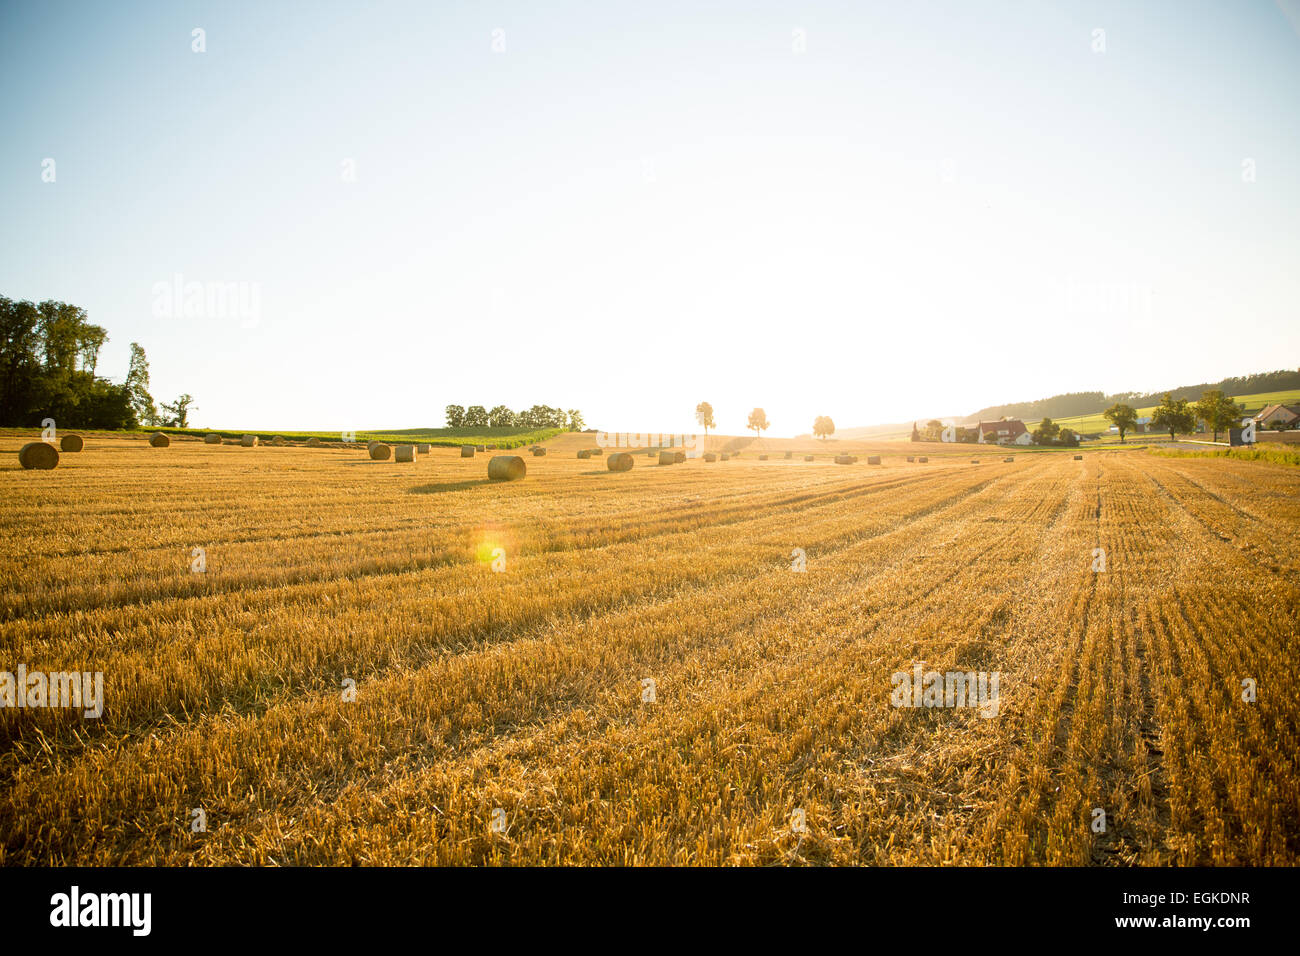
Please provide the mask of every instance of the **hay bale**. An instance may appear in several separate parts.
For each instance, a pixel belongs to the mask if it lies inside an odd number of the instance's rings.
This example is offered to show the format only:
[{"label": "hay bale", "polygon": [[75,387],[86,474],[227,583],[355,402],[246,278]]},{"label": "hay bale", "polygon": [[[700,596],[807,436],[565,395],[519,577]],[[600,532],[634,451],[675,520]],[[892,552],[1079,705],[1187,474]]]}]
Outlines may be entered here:
[{"label": "hay bale", "polygon": [[21,466],[25,469],[50,470],[56,467],[59,462],[59,451],[50,443],[42,441],[28,443],[23,446],[19,453],[19,459]]},{"label": "hay bale", "polygon": [[686,455],[684,451],[676,451],[674,453],[675,463],[684,463],[686,460]]},{"label": "hay bale", "polygon": [[721,462],[725,462],[729,461],[731,457],[729,453],[721,453]]},{"label": "hay bale", "polygon": [[159,432],[154,434],[149,438],[149,443],[152,447],[161,448],[169,447],[170,439],[168,435]]},{"label": "hay bale", "polygon": [[704,454],[703,458],[705,462],[710,463],[716,462],[718,456],[714,453],[710,452]]},{"label": "hay bale", "polygon": [[768,455],[766,454],[761,454],[760,453],[759,458],[760,461],[764,461],[768,460]]},{"label": "hay bale", "polygon": [[915,456],[907,456],[906,461],[909,463],[913,463],[915,460]]},{"label": "hay bale", "polygon": [[431,443],[418,443],[416,447],[417,449],[417,453],[421,455],[429,454],[431,451]]},{"label": "hay bale", "polygon": [[485,452],[487,449],[486,445],[480,444],[475,446],[476,452]]},{"label": "hay bale", "polygon": [[322,440],[314,436],[307,439],[306,444],[307,447],[323,447]]},{"label": "hay bale", "polygon": [[1004,463],[1010,463],[1014,462],[1014,457],[1007,457],[1003,459]]},{"label": "hay bale", "polygon": [[536,457],[544,457],[547,453],[547,449],[541,446],[534,448],[532,453]]},{"label": "hay bale", "polygon": [[369,456],[371,460],[382,461],[387,460],[391,457],[392,451],[389,445],[376,442],[369,448]]},{"label": "hay bale", "polygon": [[928,463],[928,457],[920,457],[917,459],[919,463]]},{"label": "hay bale", "polygon": [[842,454],[836,456],[834,460],[836,464],[846,465],[855,463],[856,459],[852,456]]},{"label": "hay bale", "polygon": [[222,444],[222,437],[217,433],[207,433],[204,438],[204,444]]},{"label": "hay bale", "polygon": [[793,457],[793,451],[786,451],[784,455],[784,460],[791,460]]},{"label": "hay bale", "polygon": [[280,436],[274,436],[271,440],[270,444],[277,447],[281,447],[285,446],[286,442],[284,438]]},{"label": "hay bale", "polygon": [[246,434],[241,437],[240,442],[240,447],[257,447],[259,441],[258,436]]},{"label": "hay bale", "polygon": [[868,456],[867,461],[868,465],[881,465],[881,456],[875,455],[877,456]]},{"label": "hay bale", "polygon": [[73,434],[65,434],[60,441],[60,451],[67,453],[72,453],[81,452],[84,447],[84,441],[81,436]]},{"label": "hay bale", "polygon": [[976,465],[980,463],[978,459],[972,459],[970,463]]},{"label": "hay bale", "polygon": [[666,450],[659,453],[659,465],[674,465],[677,461],[675,453],[671,451]]},{"label": "hay bale", "polygon": [[582,449],[576,453],[578,459],[588,460],[592,457],[590,450]]},{"label": "hay bale", "polygon": [[805,462],[811,462],[815,459],[813,455],[807,455],[803,458]]},{"label": "hay bale", "polygon": [[1074,455],[1072,459],[1078,461],[1083,460],[1083,456],[1081,455]]},{"label": "hay bale", "polygon": [[651,458],[655,458],[659,453],[653,450],[646,451],[646,457]]},{"label": "hay bale", "polygon": [[473,458],[475,453],[475,448],[471,445],[462,445],[460,449],[460,458]]},{"label": "hay bale", "polygon": [[396,462],[412,462],[416,461],[416,446],[412,444],[404,444],[395,446],[395,451],[394,458]]},{"label": "hay bale", "polygon": [[616,472],[623,472],[630,471],[634,465],[634,459],[631,454],[623,453],[614,453],[607,458],[607,466],[609,471]]},{"label": "hay bale", "polygon": [[511,481],[524,479],[526,472],[526,466],[524,460],[518,456],[495,456],[490,459],[488,471],[489,479],[495,481]]},{"label": "hay bale", "polygon": [[603,457],[604,453],[603,448],[598,447],[591,449],[591,454],[596,457]]}]

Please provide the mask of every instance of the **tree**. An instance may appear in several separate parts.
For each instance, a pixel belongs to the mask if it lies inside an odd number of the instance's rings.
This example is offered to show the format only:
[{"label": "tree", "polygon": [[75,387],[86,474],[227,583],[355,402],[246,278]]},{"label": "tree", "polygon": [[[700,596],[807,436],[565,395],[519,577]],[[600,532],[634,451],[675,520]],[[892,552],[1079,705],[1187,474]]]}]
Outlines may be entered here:
[{"label": "tree", "polygon": [[747,428],[755,431],[757,436],[770,425],[766,417],[765,411],[761,408],[754,408],[749,415],[748,420]]},{"label": "tree", "polygon": [[586,427],[580,410],[575,409],[571,409],[567,411],[568,419],[568,430],[572,432],[582,431]]},{"label": "tree", "polygon": [[716,427],[714,419],[714,411],[712,405],[707,402],[702,402],[697,405],[695,412],[696,420],[704,429],[706,437],[710,428]]},{"label": "tree", "polygon": [[1042,445],[1049,445],[1055,443],[1060,433],[1060,426],[1055,423],[1049,418],[1044,418],[1039,424],[1032,434],[1035,444]]},{"label": "tree", "polygon": [[1118,430],[1121,442],[1124,442],[1126,432],[1132,429],[1137,424],[1137,411],[1128,405],[1123,403],[1115,403],[1103,413],[1104,417],[1110,421]]},{"label": "tree", "polygon": [[814,435],[820,437],[823,441],[835,432],[835,425],[832,419],[828,416],[819,416],[814,420],[813,431]]},{"label": "tree", "polygon": [[912,432],[911,431],[910,441],[917,442],[921,440],[921,437],[915,421],[914,422]]},{"label": "tree", "polygon": [[488,426],[494,428],[508,428],[514,426],[516,418],[515,414],[507,407],[503,405],[497,405],[488,412]]},{"label": "tree", "polygon": [[446,427],[451,428],[460,428],[464,427],[466,412],[463,406],[455,405],[449,405],[445,407],[445,419]]},{"label": "tree", "polygon": [[163,403],[161,407],[167,414],[164,424],[169,426],[183,428],[188,427],[188,413],[192,406],[197,410],[197,406],[193,406],[193,397],[187,393],[180,395],[173,403]]},{"label": "tree", "polygon": [[1214,431],[1212,440],[1217,442],[1217,435],[1219,431],[1227,429],[1238,423],[1243,415],[1242,409],[1219,389],[1214,389],[1203,392],[1201,400],[1194,404],[1194,413]]},{"label": "tree", "polygon": [[487,427],[489,422],[487,410],[482,406],[475,405],[468,408],[465,415],[464,426],[478,428]]},{"label": "tree", "polygon": [[130,345],[130,361],[125,383],[135,417],[140,424],[148,426],[156,424],[158,420],[158,410],[148,390],[149,382],[149,365],[143,348],[133,341]]},{"label": "tree", "polygon": [[39,313],[35,305],[29,301],[14,301],[0,295],[0,423],[12,425],[23,423],[33,409],[35,383],[41,373],[40,358],[42,346],[39,330]]},{"label": "tree", "polygon": [[1066,427],[1060,430],[1057,441],[1061,445],[1071,447],[1077,447],[1079,443],[1078,434],[1071,429]]},{"label": "tree", "polygon": [[1177,433],[1191,433],[1195,427],[1195,415],[1191,405],[1187,399],[1173,399],[1170,393],[1165,393],[1160,404],[1153,413],[1151,423],[1153,428],[1169,432],[1171,441],[1175,439]]}]

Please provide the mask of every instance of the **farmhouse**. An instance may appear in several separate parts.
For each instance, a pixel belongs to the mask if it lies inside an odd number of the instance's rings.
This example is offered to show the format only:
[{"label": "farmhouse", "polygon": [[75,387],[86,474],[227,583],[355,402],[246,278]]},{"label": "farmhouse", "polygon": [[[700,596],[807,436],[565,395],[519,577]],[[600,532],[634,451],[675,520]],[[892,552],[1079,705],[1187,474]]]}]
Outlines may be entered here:
[{"label": "farmhouse", "polygon": [[1300,406],[1295,405],[1271,404],[1262,409],[1254,418],[1257,427],[1264,428],[1273,428],[1277,422],[1286,428],[1293,428],[1300,427]]},{"label": "farmhouse", "polygon": [[1031,445],[1032,437],[1023,422],[1018,419],[1004,419],[999,421],[987,422],[979,422],[978,427],[979,439],[980,443],[1008,443],[1020,445]]}]

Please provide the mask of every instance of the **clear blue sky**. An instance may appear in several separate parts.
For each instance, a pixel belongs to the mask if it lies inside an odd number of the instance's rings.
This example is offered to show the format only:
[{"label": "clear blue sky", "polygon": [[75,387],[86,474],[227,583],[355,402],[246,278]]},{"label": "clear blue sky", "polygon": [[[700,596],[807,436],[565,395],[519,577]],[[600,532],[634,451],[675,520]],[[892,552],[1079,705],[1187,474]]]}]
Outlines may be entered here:
[{"label": "clear blue sky", "polygon": [[[130,341],[146,347],[157,399],[196,395],[198,425],[286,429],[440,425],[446,403],[578,406],[593,426],[627,430],[691,429],[696,402],[712,401],[723,432],[741,432],[749,408],[765,406],[775,436],[809,431],[814,415],[829,414],[842,427],[944,414],[1079,389],[1148,389],[1300,364],[1300,22],[1296,0],[1137,3],[657,2],[645,4],[262,2],[6,3],[0,9],[0,76],[2,80],[0,295],[76,302],[110,332],[99,371],[124,376]],[[159,285],[240,282],[260,296],[256,318],[158,316]],[[193,28],[206,30],[206,53],[191,51]],[[55,159],[56,181],[42,182],[44,159]],[[1105,30],[1105,52],[1094,52],[1094,29]]]}]

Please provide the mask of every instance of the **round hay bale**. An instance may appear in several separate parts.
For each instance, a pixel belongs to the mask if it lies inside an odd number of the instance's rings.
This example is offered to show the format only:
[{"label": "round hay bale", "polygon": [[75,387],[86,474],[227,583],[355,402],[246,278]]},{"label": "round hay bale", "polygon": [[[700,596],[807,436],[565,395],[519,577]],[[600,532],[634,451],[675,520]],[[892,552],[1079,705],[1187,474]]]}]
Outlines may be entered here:
[{"label": "round hay bale", "polygon": [[239,443],[241,447],[249,447],[247,448],[257,447],[259,440],[258,436],[247,434],[242,436]]},{"label": "round hay bale", "polygon": [[909,463],[913,463],[915,460],[915,456],[907,456],[906,461]]},{"label": "round hay bale", "polygon": [[421,455],[429,454],[431,451],[431,443],[418,443],[416,447],[417,449],[417,453]]},{"label": "round hay bale", "polygon": [[684,463],[686,460],[686,456],[684,451],[674,451],[674,459],[675,463]]},{"label": "round hay bale", "polygon": [[811,462],[815,459],[813,455],[807,455],[803,458],[805,462]]},{"label": "round hay bale", "polygon": [[460,449],[460,457],[465,458],[473,458],[475,454],[475,448],[471,445],[463,445]]},{"label": "round hay bale", "polygon": [[314,436],[307,439],[306,444],[307,447],[322,447],[323,445],[322,441],[317,437]]},{"label": "round hay bale", "polygon": [[730,460],[730,456],[729,453],[721,453],[721,461],[726,462]]},{"label": "round hay bale", "polygon": [[412,462],[416,461],[416,446],[412,444],[395,445],[395,461],[400,463],[405,462]]},{"label": "round hay bale", "polygon": [[486,446],[487,450],[497,450],[499,445],[494,443]]},{"label": "round hay bale", "polygon": [[717,454],[710,452],[703,454],[704,461],[710,463],[716,462],[717,458]]},{"label": "round hay bale", "polygon": [[1003,459],[1004,463],[1010,463],[1014,462],[1014,457],[1007,457]]},{"label": "round hay bale", "polygon": [[163,448],[170,446],[170,439],[168,435],[159,432],[154,434],[149,438],[149,443],[152,447]]},{"label": "round hay bale", "polygon": [[659,453],[653,450],[651,450],[646,452],[646,457],[651,458],[655,458]]},{"label": "round hay bale", "polygon": [[478,452],[485,452],[487,449],[486,445],[480,444],[475,446],[475,450]]},{"label": "round hay bale", "polygon": [[623,453],[616,453],[611,455],[607,459],[607,466],[609,471],[616,472],[624,472],[632,470],[634,463],[634,459],[631,454]]},{"label": "round hay bale", "polygon": [[970,463],[976,465],[980,463],[978,459],[972,459]]},{"label": "round hay bale", "polygon": [[521,456],[494,456],[489,460],[488,476],[491,481],[511,481],[524,479],[526,472],[526,465]]},{"label": "round hay bale", "polygon": [[759,458],[760,461],[764,461],[768,460],[768,455],[766,454],[761,454],[760,453]]},{"label": "round hay bale", "polygon": [[868,456],[867,461],[868,465],[881,465],[881,456],[876,456]]},{"label": "round hay bale", "polygon": [[286,444],[286,440],[281,436],[274,436],[271,441],[270,444],[277,447],[282,447]]},{"label": "round hay bale", "polygon": [[592,456],[589,450],[584,449],[577,452],[577,459],[590,459]]},{"label": "round hay bale", "polygon": [[918,463],[928,463],[928,457],[920,457],[917,459]]},{"label": "round hay bale", "polygon": [[846,455],[837,455],[834,460],[836,464],[840,464],[845,465],[854,463],[856,459],[852,456]]},{"label": "round hay bale", "polygon": [[387,444],[375,442],[369,449],[369,456],[371,460],[382,461],[388,460],[392,454],[392,448]]},{"label": "round hay bale", "polygon": [[672,465],[676,463],[676,456],[674,452],[665,450],[659,453],[659,465]]},{"label": "round hay bale", "polygon": [[793,457],[793,451],[786,451],[784,455],[784,460],[791,460]]},{"label": "round hay bale", "polygon": [[81,452],[84,447],[84,441],[81,436],[73,434],[66,434],[61,438],[60,445],[60,451],[67,453],[72,453]]},{"label": "round hay bale", "polygon": [[533,455],[537,457],[541,457],[547,455],[547,449],[539,446],[533,450]]},{"label": "round hay bale", "polygon": [[205,444],[222,444],[222,437],[217,433],[209,433],[205,435],[204,440]]},{"label": "round hay bale", "polygon": [[604,457],[604,452],[602,448],[597,447],[590,450],[594,457]]},{"label": "round hay bale", "polygon": [[1072,460],[1080,461],[1078,460],[1083,460],[1083,456],[1081,455],[1074,455]]},{"label": "round hay bale", "polygon": [[42,441],[28,443],[23,446],[19,453],[19,459],[21,466],[25,469],[51,470],[59,464],[59,451],[50,443]]}]

